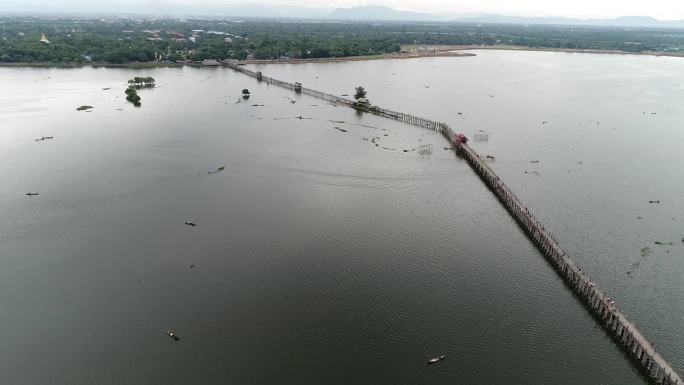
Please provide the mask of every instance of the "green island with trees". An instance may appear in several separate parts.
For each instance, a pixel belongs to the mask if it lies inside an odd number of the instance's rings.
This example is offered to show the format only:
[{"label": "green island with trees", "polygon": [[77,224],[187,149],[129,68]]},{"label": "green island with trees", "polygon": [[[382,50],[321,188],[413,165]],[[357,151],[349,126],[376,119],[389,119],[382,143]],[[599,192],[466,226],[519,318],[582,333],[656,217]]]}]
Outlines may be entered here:
[{"label": "green island with trees", "polygon": [[147,88],[151,88],[155,86],[155,79],[151,77],[133,77],[135,78],[128,80],[129,87],[137,89]]},{"label": "green island with trees", "polygon": [[127,89],[125,91],[127,101],[131,102],[134,106],[139,107],[141,106],[141,98],[136,91],[145,88],[151,88],[155,86],[155,82],[154,78],[150,77],[135,77],[129,80]]},{"label": "green island with trees", "polygon": [[505,46],[555,49],[604,50],[640,53],[665,52],[684,55],[684,29],[546,25],[478,24],[435,22],[325,22],[312,20],[188,19],[52,17],[0,16],[0,65],[38,65],[65,66],[87,64],[139,65],[148,64],[196,63],[208,59],[224,60],[269,59],[305,59],[368,56],[399,52],[405,45],[422,46],[434,45]]}]

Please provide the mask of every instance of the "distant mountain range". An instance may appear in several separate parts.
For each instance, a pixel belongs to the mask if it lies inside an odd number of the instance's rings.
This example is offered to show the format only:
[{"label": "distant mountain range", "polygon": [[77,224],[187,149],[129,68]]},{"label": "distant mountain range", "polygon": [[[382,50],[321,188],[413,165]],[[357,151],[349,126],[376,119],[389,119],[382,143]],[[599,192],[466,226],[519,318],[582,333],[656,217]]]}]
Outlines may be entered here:
[{"label": "distant mountain range", "polygon": [[607,19],[585,19],[554,17],[526,17],[499,15],[467,15],[452,13],[424,13],[398,10],[383,6],[362,6],[335,9],[320,7],[294,6],[249,3],[233,4],[218,4],[214,2],[194,4],[179,2],[173,5],[164,5],[164,1],[144,1],[122,0],[124,4],[117,2],[93,2],[89,0],[71,0],[58,5],[54,2],[46,2],[42,0],[23,0],[18,2],[0,6],[0,14],[55,15],[63,14],[132,15],[154,15],[160,17],[183,17],[188,16],[261,18],[290,19],[307,19],[341,21],[452,22],[483,24],[562,25],[609,26],[663,28],[684,28],[684,20],[674,21],[665,21],[645,16],[632,16]]},{"label": "distant mountain range", "polygon": [[542,25],[573,25],[596,26],[646,27],[667,28],[684,28],[684,20],[670,21],[665,21],[645,16],[629,16],[606,19],[584,19],[553,17],[522,17],[495,15],[487,15],[487,16],[459,18],[452,20],[458,22],[481,23],[515,24]]},{"label": "distant mountain range", "polygon": [[432,14],[407,11],[400,11],[392,8],[381,6],[358,6],[350,8],[337,8],[325,17],[329,19],[342,20],[366,20],[389,21],[435,21],[439,20],[444,21],[449,19],[442,16]]},{"label": "distant mountain range", "polygon": [[387,7],[379,6],[359,6],[351,8],[339,8],[326,15],[325,19],[344,20],[407,21],[429,21],[475,23],[485,24],[490,23],[504,24],[567,25],[606,26],[641,27],[684,28],[684,20],[674,21],[664,21],[645,16],[630,16],[607,19],[585,19],[554,17],[525,17],[497,15],[466,16],[451,14],[436,14],[402,11]]}]

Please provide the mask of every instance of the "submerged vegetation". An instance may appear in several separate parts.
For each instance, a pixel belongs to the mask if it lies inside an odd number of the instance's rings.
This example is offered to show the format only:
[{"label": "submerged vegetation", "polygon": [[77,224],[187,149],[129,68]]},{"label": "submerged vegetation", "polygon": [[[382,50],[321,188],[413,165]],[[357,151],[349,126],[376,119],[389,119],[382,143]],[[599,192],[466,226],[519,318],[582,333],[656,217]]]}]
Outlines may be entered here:
[{"label": "submerged vegetation", "polygon": [[[70,17],[52,18],[26,17],[0,17],[0,63],[47,63],[51,65],[70,65],[84,63],[106,63],[113,64],[143,62],[180,63],[201,61],[205,59],[239,59],[322,58],[376,55],[402,51],[402,46],[449,45],[473,45],[482,46],[505,45],[539,48],[616,50],[628,52],[684,52],[684,29],[543,25],[484,24],[425,22],[339,22],[260,20],[150,19],[128,19],[124,18],[96,19]],[[40,42],[44,33],[50,42]]]}]

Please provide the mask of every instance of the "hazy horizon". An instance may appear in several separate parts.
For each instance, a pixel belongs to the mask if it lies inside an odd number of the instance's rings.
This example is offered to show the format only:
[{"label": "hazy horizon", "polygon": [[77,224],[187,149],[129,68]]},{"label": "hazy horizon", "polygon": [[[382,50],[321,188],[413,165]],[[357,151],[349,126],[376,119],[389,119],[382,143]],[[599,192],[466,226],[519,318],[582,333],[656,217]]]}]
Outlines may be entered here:
[{"label": "hazy horizon", "polygon": [[447,0],[387,0],[368,2],[353,0],[322,0],[318,1],[294,0],[244,1],[240,2],[213,0],[120,0],[115,3],[95,2],[84,0],[28,0],[19,2],[6,0],[0,0],[0,13],[34,13],[38,14],[61,13],[145,14],[160,15],[194,15],[213,14],[217,16],[248,16],[239,14],[238,10],[271,8],[275,11],[301,11],[301,17],[310,17],[323,16],[337,8],[349,8],[357,6],[385,6],[399,10],[448,16],[453,18],[496,14],[501,15],[531,17],[554,17],[587,19],[608,18],[631,16],[647,16],[662,20],[684,20],[684,7],[678,6],[674,0],[656,0],[646,3],[627,3],[616,0],[576,0],[572,1],[566,0],[557,1],[552,4],[543,0],[519,0],[513,5],[504,0],[480,0],[476,6],[464,0],[451,1]]}]

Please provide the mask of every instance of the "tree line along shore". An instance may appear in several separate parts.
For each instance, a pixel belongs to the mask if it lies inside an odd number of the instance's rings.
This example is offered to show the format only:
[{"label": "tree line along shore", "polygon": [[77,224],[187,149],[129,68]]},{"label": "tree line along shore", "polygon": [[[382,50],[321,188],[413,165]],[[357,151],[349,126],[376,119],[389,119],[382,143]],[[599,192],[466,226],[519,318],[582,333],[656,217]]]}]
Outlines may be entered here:
[{"label": "tree line along shore", "polygon": [[[667,52],[661,51],[639,52],[631,52],[611,50],[565,49],[528,47],[520,46],[455,46],[436,48],[425,46],[426,52],[414,53],[397,53],[374,55],[300,59],[294,58],[264,59],[252,59],[236,61],[240,64],[294,64],[317,63],[327,63],[356,61],[423,58],[428,57],[468,57],[477,56],[476,50],[485,50],[526,51],[577,53],[593,54],[659,56],[668,57],[684,57],[684,52]],[[117,63],[103,62],[77,63],[33,62],[0,62],[0,67],[26,67],[49,68],[69,68],[92,67],[123,68],[140,69],[170,67],[181,67],[186,66],[203,67],[207,65],[200,61],[190,61],[176,62],[156,61],[136,62]],[[220,61],[215,62],[220,65]]]},{"label": "tree line along shore", "polygon": [[475,25],[448,23],[353,22],[325,23],[313,21],[241,20],[193,20],[113,18],[109,19],[17,17],[0,17],[0,65],[74,66],[91,65],[129,66],[139,68],[167,65],[196,65],[205,60],[237,60],[245,62],[283,62],[361,60],[449,55],[448,50],[482,48],[552,50],[579,52],[623,53],[677,56],[684,54],[684,30],[680,29],[567,26]]}]

